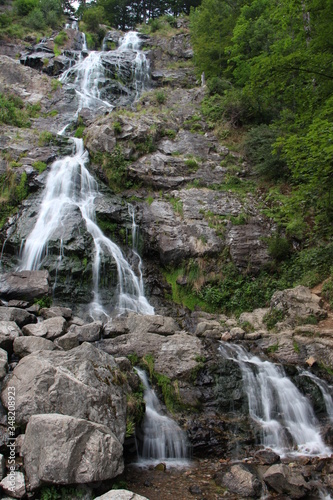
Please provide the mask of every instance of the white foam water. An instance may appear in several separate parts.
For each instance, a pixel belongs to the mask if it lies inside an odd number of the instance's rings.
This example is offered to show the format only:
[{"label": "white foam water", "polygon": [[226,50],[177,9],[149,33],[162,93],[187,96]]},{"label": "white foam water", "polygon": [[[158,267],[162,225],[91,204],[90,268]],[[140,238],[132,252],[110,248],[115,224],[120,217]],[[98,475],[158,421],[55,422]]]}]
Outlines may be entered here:
[{"label": "white foam water", "polygon": [[260,430],[262,446],[273,450],[281,456],[291,455],[326,456],[331,454],[330,448],[324,443],[320,434],[319,425],[309,400],[303,395],[286,375],[282,367],[261,359],[257,356],[253,356],[240,346],[229,344],[222,344],[219,349],[224,358],[235,360],[238,364],[242,373],[244,390],[248,396],[249,416]]},{"label": "white foam water", "polygon": [[[48,175],[45,188],[36,223],[32,231],[26,240],[23,248],[20,268],[27,270],[39,269],[48,251],[48,241],[56,234],[61,234],[61,229],[66,223],[66,219],[72,213],[79,210],[86,226],[87,230],[93,238],[95,251],[92,264],[93,272],[93,292],[94,298],[90,307],[90,314],[94,319],[102,315],[108,315],[100,300],[99,287],[101,262],[104,256],[112,257],[117,267],[118,279],[118,301],[117,308],[119,313],[131,311],[147,315],[154,315],[154,309],[145,298],[141,268],[141,260],[135,249],[135,253],[139,261],[137,276],[119,248],[115,243],[105,236],[96,223],[94,201],[98,193],[98,186],[96,181],[87,169],[88,153],[84,148],[82,139],[72,138],[73,144],[73,153],[54,162]],[[102,99],[98,82],[104,75],[104,68],[101,62],[102,52],[90,52],[86,58],[82,54],[78,63],[64,72],[60,79],[64,83],[74,79],[74,88],[79,98],[76,118],[82,108],[99,109],[109,111],[113,108],[108,102]],[[132,32],[125,38],[119,49],[122,52],[132,45],[138,46],[138,35]],[[64,134],[69,124],[67,124],[58,134]],[[133,210],[132,217],[132,226],[136,229]],[[60,245],[61,259],[63,250],[60,237]]]},{"label": "white foam water", "polygon": [[143,425],[143,441],[142,448],[139,452],[139,457],[138,464],[143,466],[151,464],[163,462],[168,464],[168,466],[185,466],[189,465],[189,445],[185,434],[174,420],[163,414],[159,401],[154,391],[149,384],[146,372],[138,368],[135,368],[144,386],[144,400],[146,404],[146,410]]}]

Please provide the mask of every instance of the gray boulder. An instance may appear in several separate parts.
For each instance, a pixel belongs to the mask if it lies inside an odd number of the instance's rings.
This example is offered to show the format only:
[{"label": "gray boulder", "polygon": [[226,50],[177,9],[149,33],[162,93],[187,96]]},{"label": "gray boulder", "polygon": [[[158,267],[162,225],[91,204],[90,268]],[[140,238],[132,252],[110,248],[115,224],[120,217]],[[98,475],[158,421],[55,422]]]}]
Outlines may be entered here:
[{"label": "gray boulder", "polygon": [[58,338],[54,341],[55,345],[62,349],[66,351],[68,351],[80,345],[80,343],[78,339],[78,334],[73,331],[71,331]]},{"label": "gray boulder", "polygon": [[314,316],[318,319],[325,319],[328,313],[321,306],[321,300],[317,295],[313,294],[309,288],[300,285],[294,288],[275,292],[270,303],[272,309],[277,309],[283,311],[285,314],[289,323],[294,324],[300,318],[304,319],[310,316]]},{"label": "gray boulder", "polygon": [[16,471],[11,474],[6,476],[0,483],[0,485],[5,493],[6,493],[11,497],[18,498],[22,498],[26,495],[26,490],[24,474]]},{"label": "gray boulder", "polygon": [[0,348],[6,350],[10,355],[13,351],[13,343],[15,339],[22,335],[22,333],[20,329],[14,321],[0,321]]},{"label": "gray boulder", "polygon": [[0,278],[0,297],[5,300],[16,299],[32,301],[36,298],[41,298],[50,294],[50,277],[48,271],[19,271],[3,274]]},{"label": "gray boulder", "polygon": [[77,338],[80,343],[85,342],[94,342],[99,340],[101,336],[102,328],[103,330],[103,325],[101,321],[96,321],[82,326],[76,325],[72,325],[69,330],[69,333],[73,333],[77,335]]},{"label": "gray boulder", "polygon": [[23,449],[25,469],[31,489],[36,489],[44,483],[53,484],[79,484],[107,480],[119,475],[123,470],[123,451],[122,444],[108,427],[77,418],[59,414],[45,415],[32,415],[27,426]]},{"label": "gray boulder", "polygon": [[13,348],[15,354],[20,358],[22,358],[34,352],[39,351],[47,350],[51,351],[57,348],[56,347],[53,342],[44,338],[35,337],[31,336],[27,337],[26,336],[17,337],[14,341]]},{"label": "gray boulder", "polygon": [[258,498],[260,496],[262,487],[260,482],[254,473],[249,470],[245,465],[241,464],[237,464],[230,467],[228,471],[219,475],[218,476],[218,484],[222,485],[232,492],[244,497]]},{"label": "gray boulder", "polygon": [[38,351],[23,358],[15,368],[11,376],[7,381],[2,393],[2,401],[5,407],[8,407],[7,394],[7,386],[16,387],[16,417],[17,423],[27,424],[31,415],[50,413],[60,413],[78,418],[105,425],[115,433],[120,442],[123,441],[126,425],[126,399],[121,387],[113,383],[113,371],[117,366],[113,357],[101,351],[90,344],[86,343],[68,352],[56,351],[43,351],[42,357]]},{"label": "gray boulder", "polygon": [[27,325],[22,329],[23,334],[28,336],[45,337],[46,339],[53,340],[60,336],[64,333],[66,325],[66,321],[63,317],[54,317],[37,324],[33,324]]}]

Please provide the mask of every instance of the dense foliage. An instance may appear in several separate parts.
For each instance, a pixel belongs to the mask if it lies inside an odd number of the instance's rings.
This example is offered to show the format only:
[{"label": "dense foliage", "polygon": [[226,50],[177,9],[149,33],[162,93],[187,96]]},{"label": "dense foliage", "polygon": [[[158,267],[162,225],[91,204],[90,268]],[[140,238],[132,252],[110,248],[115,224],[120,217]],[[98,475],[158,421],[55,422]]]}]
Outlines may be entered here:
[{"label": "dense foliage", "polygon": [[250,129],[246,139],[245,152],[251,164],[266,183],[267,202],[271,208],[270,213],[287,232],[289,236],[303,242],[313,238],[325,240],[332,236],[333,210],[333,97],[332,45],[333,17],[333,4],[328,0],[283,1],[269,0],[203,0],[202,5],[191,13],[192,40],[199,74],[205,72],[211,94],[204,103],[210,114],[209,118],[214,122],[227,121],[234,127]]},{"label": "dense foliage", "polygon": [[141,1],[135,0],[96,0],[88,4],[83,0],[80,1],[79,13],[85,16],[98,17],[113,27],[125,30],[143,22],[144,23],[151,21],[161,16],[166,15],[177,16],[183,13],[189,14],[191,7],[199,6],[202,0],[145,0]]}]

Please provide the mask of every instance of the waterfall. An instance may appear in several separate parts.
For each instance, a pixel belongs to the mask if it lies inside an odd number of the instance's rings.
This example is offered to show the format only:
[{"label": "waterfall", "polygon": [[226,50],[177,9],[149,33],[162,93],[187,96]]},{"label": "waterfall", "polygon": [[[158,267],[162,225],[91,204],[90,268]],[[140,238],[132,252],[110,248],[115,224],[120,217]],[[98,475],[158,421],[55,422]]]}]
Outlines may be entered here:
[{"label": "waterfall", "polygon": [[308,371],[301,371],[300,374],[301,376],[310,378],[318,387],[320,389],[324,402],[326,409],[326,411],[330,421],[333,423],[333,399],[331,393],[332,395],[332,387],[312,373]]},{"label": "waterfall", "polygon": [[[117,307],[119,312],[131,311],[149,315],[154,314],[154,309],[148,302],[144,294],[141,267],[141,260],[136,251],[135,253],[139,260],[139,276],[137,276],[117,245],[104,235],[96,223],[94,201],[98,193],[98,186],[96,181],[89,172],[86,166],[89,160],[88,153],[84,148],[83,139],[71,138],[73,142],[73,150],[72,154],[54,162],[48,175],[45,188],[36,223],[26,241],[22,252],[20,269],[30,270],[39,269],[48,251],[48,241],[52,238],[61,240],[62,229],[66,224],[66,218],[75,212],[79,211],[85,223],[87,230],[93,238],[95,251],[92,265],[93,273],[93,290],[94,298],[90,308],[90,315],[94,318],[102,314],[108,315],[100,303],[99,291],[100,267],[103,256],[112,257],[117,267],[118,279],[118,303]],[[112,105],[100,98],[100,90],[98,85],[99,77],[103,76],[104,70],[101,60],[101,52],[90,52],[87,57],[81,57],[77,64],[65,71],[60,79],[64,84],[74,79],[73,83],[78,99],[78,105],[76,117],[82,108],[101,109],[108,111],[112,110]],[[67,124],[58,134],[64,134],[69,124]],[[132,220],[135,225],[133,211]],[[62,244],[59,251],[63,252]]]},{"label": "waterfall", "polygon": [[180,428],[175,421],[162,414],[159,401],[155,393],[151,388],[149,384],[146,372],[138,368],[135,368],[144,386],[144,399],[146,406],[146,410],[143,425],[143,439],[142,448],[139,454],[141,464],[154,462],[167,461],[168,464],[179,465],[184,465],[188,464],[189,448],[185,433]]},{"label": "waterfall", "polygon": [[258,425],[261,435],[261,444],[272,449],[281,456],[290,455],[316,455],[323,456],[331,453],[330,449],[325,445],[320,435],[318,423],[310,403],[287,377],[282,367],[253,356],[240,346],[229,344],[222,344],[219,349],[223,357],[236,361],[242,372],[244,390],[248,398],[249,414],[252,420]]},{"label": "waterfall", "polygon": [[135,87],[136,94],[134,99],[137,99],[143,91],[147,89],[149,82],[149,61],[146,57],[144,53],[140,50],[141,42],[137,32],[130,31],[120,40],[120,44],[117,50],[121,53],[130,50],[134,51],[136,55],[134,61]]}]

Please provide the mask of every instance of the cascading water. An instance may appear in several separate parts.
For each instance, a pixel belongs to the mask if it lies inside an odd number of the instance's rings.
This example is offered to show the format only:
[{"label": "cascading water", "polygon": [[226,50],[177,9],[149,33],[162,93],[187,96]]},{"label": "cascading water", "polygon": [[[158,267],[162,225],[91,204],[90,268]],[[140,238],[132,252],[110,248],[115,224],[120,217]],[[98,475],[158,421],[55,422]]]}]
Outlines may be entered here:
[{"label": "cascading water", "polygon": [[139,452],[140,464],[155,462],[166,461],[170,464],[177,465],[188,465],[189,447],[185,434],[175,422],[167,416],[162,414],[159,401],[155,393],[151,388],[148,381],[147,374],[139,368],[135,368],[144,386],[144,400],[146,404],[146,410],[143,425],[143,441],[141,449]]},{"label": "cascading water", "polygon": [[325,444],[321,438],[318,423],[310,403],[300,392],[285,374],[283,368],[267,361],[262,361],[258,356],[253,356],[240,346],[229,344],[222,344],[219,349],[223,357],[236,361],[242,372],[244,390],[248,396],[249,415],[260,430],[261,438],[261,444],[272,449],[281,456],[290,455],[316,455],[321,456],[328,455],[332,452]]},{"label": "cascading water", "polygon": [[[105,256],[112,257],[116,264],[118,276],[118,312],[132,311],[148,315],[154,314],[154,309],[148,302],[144,295],[141,268],[141,258],[138,278],[117,245],[104,235],[96,223],[94,201],[98,193],[98,186],[96,181],[85,167],[89,160],[87,151],[85,151],[82,139],[71,138],[74,146],[72,154],[54,162],[49,173],[36,224],[27,239],[23,248],[21,269],[29,270],[40,269],[43,259],[47,254],[47,245],[49,240],[56,235],[61,243],[61,228],[65,226],[67,217],[79,210],[86,226],[87,230],[93,238],[95,250],[92,267],[93,271],[93,291],[94,297],[90,310],[90,315],[94,318],[102,314],[108,315],[100,302],[99,291],[100,269],[101,260]],[[109,111],[113,108],[108,102],[100,98],[100,91],[98,85],[99,78],[105,70],[101,62],[101,52],[90,52],[86,58],[81,57],[78,63],[66,71],[60,79],[64,83],[74,78],[74,87],[78,96],[78,105],[76,117],[82,108],[99,109]],[[59,133],[64,134],[68,124]]]},{"label": "cascading water", "polygon": [[301,371],[300,374],[303,377],[307,377],[311,379],[317,386],[321,392],[326,409],[327,415],[330,421],[333,423],[333,404],[332,391],[332,387],[312,373],[308,371]]}]

